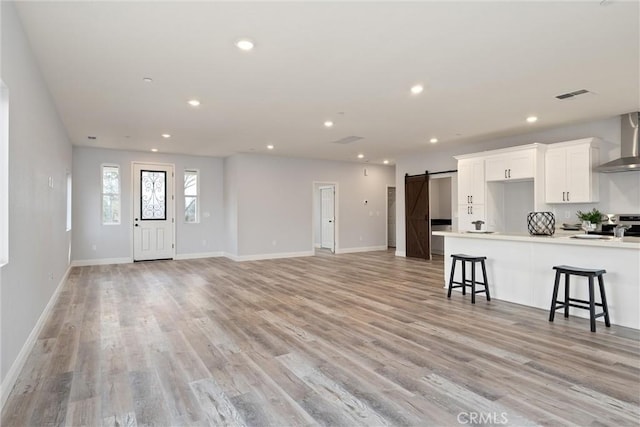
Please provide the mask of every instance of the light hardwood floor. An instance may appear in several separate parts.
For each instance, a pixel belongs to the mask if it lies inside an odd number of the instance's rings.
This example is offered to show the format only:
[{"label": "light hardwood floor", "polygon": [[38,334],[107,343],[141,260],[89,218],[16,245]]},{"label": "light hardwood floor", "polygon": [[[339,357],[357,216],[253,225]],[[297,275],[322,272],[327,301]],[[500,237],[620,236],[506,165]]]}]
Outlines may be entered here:
[{"label": "light hardwood floor", "polygon": [[277,426],[324,425],[469,425],[472,420],[514,425],[640,425],[640,355],[638,331],[613,326],[590,333],[587,319],[557,317],[554,323],[547,322],[548,312],[495,300],[488,302],[479,294],[475,307],[459,293],[448,300],[443,285],[443,258],[431,262],[398,258],[390,252],[377,252],[237,263],[223,258],[74,268],[46,325],[2,413],[2,426],[45,425],[234,425]]}]

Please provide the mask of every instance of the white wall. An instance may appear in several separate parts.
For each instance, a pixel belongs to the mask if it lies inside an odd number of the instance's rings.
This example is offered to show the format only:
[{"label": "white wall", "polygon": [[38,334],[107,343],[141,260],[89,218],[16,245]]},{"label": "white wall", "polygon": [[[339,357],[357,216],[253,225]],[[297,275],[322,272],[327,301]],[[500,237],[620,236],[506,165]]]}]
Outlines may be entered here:
[{"label": "white wall", "polygon": [[[238,249],[237,256],[242,257],[261,256],[279,254],[308,254],[313,248],[313,182],[336,182],[338,186],[336,200],[338,208],[336,246],[337,252],[386,246],[386,186],[394,184],[394,167],[343,162],[287,158],[263,155],[241,154],[232,157],[237,170],[231,178],[236,182],[224,185],[235,186],[238,205],[237,213]],[[365,166],[369,172],[367,177],[363,172]]]},{"label": "white wall", "polygon": [[[456,145],[448,147],[444,141],[435,146],[429,145],[423,153],[414,153],[398,158],[396,164],[396,179],[398,183],[397,200],[397,254],[403,256],[405,251],[405,223],[403,182],[405,173],[420,174],[427,170],[434,172],[458,168],[453,156],[538,142],[547,144],[595,136],[612,143],[610,150],[601,153],[601,163],[620,156],[620,117],[614,117],[609,119],[588,122],[503,138],[481,141],[469,146]],[[600,174],[600,202],[596,204],[565,205],[553,208],[559,223],[577,220],[576,210],[589,210],[595,207],[606,213],[640,213],[640,172],[624,172],[626,173]],[[454,228],[458,214],[453,212]],[[456,187],[457,181],[453,180],[452,185]]]},{"label": "white wall", "polygon": [[[2,286],[1,313],[1,375],[4,391],[15,372],[11,368],[68,268],[70,236],[66,229],[66,174],[72,167],[72,155],[71,144],[38,68],[12,3],[0,1],[1,15],[2,63],[1,76],[10,91],[9,148],[9,262],[0,272]],[[53,189],[48,186],[49,176],[53,182]]]},{"label": "white wall", "polygon": [[[73,147],[73,219],[74,225],[72,259],[78,261],[132,258],[131,236],[132,232],[131,204],[132,198],[131,165],[133,161],[168,163],[175,165],[176,237],[176,255],[221,253],[224,249],[225,243],[223,193],[223,160],[219,158],[126,151],[81,147]],[[116,164],[120,166],[121,182],[121,213],[122,219],[120,225],[101,225],[101,167],[103,163]],[[199,169],[200,209],[200,223],[184,223],[184,202],[183,175],[185,169]]]},{"label": "white wall", "polygon": [[237,157],[232,156],[224,159],[224,180],[223,185],[224,189],[223,204],[224,202],[225,246],[225,252],[229,255],[233,257],[238,255],[238,192],[237,188],[238,178],[238,161]]}]

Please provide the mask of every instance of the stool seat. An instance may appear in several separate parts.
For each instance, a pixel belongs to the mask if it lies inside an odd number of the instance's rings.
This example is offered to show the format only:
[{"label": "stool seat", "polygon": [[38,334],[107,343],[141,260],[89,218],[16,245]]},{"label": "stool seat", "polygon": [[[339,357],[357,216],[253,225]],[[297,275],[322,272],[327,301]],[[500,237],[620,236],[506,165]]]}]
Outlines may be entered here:
[{"label": "stool seat", "polygon": [[[484,292],[488,301],[491,300],[490,296],[485,264],[486,256],[477,256],[462,254],[452,254],[451,257],[453,260],[451,270],[450,279],[448,287],[447,298],[451,297],[452,288],[462,288],[462,294],[466,296],[466,288],[471,286],[471,300],[472,304],[475,304],[475,294]],[[457,261],[461,262],[462,272],[462,276],[461,281],[456,281],[454,280],[456,265]],[[476,263],[481,264],[483,278],[483,282],[476,281]],[[466,268],[466,264],[471,262],[471,279],[467,279]],[[477,285],[485,286],[483,290],[476,290]]]},{"label": "stool seat", "polygon": [[[552,267],[556,272],[549,321],[553,322],[556,309],[564,308],[564,318],[569,317],[569,307],[579,308],[589,310],[590,314],[590,328],[591,332],[596,332],[596,318],[604,316],[606,327],[610,327],[610,321],[604,286],[603,274],[607,273],[605,269],[595,269],[561,265]],[[588,279],[589,297],[588,301],[570,297],[570,275],[586,277]],[[565,275],[564,301],[557,299],[561,274]],[[600,294],[600,303],[595,303],[594,286],[594,279],[597,277]],[[595,312],[595,306],[601,307],[603,311],[597,314]]]},{"label": "stool seat", "polygon": [[587,277],[592,275],[597,276],[607,273],[605,269],[595,269],[576,267],[564,265],[559,266],[554,266],[553,269],[561,272],[562,273],[568,273],[574,275],[585,276]]},{"label": "stool seat", "polygon": [[475,256],[463,254],[452,254],[451,256],[452,258],[461,260],[479,262],[477,261],[482,261],[487,259],[486,256]]}]

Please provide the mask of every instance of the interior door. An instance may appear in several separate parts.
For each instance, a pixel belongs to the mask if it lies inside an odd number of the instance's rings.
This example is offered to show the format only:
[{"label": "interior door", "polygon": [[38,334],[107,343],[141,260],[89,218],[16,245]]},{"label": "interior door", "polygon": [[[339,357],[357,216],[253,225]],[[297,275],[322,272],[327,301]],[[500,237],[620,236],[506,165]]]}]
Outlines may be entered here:
[{"label": "interior door", "polygon": [[173,239],[174,233],[174,205],[173,184],[174,174],[172,165],[133,163],[133,219],[134,261],[165,259],[173,259],[175,251]]},{"label": "interior door", "polygon": [[388,247],[395,248],[396,246],[396,191],[395,187],[388,187],[388,210],[387,215],[388,221]]},{"label": "interior door", "polygon": [[405,183],[406,247],[406,256],[419,258],[430,259],[429,205],[429,199],[428,172],[423,175],[405,176]]},{"label": "interior door", "polygon": [[321,247],[330,249],[333,253],[335,250],[335,188],[331,186],[320,188],[321,198]]}]

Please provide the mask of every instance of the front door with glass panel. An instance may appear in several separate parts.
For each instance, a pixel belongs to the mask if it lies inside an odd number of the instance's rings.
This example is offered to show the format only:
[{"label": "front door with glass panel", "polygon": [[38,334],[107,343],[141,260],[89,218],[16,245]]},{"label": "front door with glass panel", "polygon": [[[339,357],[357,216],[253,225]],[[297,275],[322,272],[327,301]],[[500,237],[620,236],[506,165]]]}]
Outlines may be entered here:
[{"label": "front door with glass panel", "polygon": [[133,163],[133,221],[134,261],[169,259],[173,258],[175,253],[173,240],[174,232],[173,165]]}]

